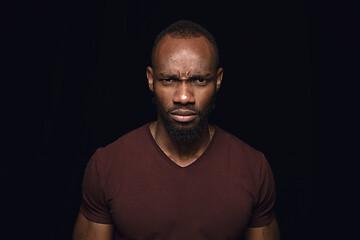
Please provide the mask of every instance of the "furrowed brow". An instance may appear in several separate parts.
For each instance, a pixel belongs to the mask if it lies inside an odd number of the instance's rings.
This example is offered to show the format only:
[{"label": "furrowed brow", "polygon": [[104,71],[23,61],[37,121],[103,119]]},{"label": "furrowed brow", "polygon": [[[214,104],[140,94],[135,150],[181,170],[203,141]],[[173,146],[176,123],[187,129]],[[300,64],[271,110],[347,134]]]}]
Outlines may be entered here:
[{"label": "furrowed brow", "polygon": [[[203,73],[205,74],[199,73],[195,73],[197,74],[189,74],[188,79],[194,79],[198,78],[205,79],[212,77],[214,75],[211,73]],[[180,79],[179,75],[175,74],[161,73],[159,73],[159,78],[170,79]]]},{"label": "furrowed brow", "polygon": [[173,79],[177,79],[179,76],[175,74],[161,73],[159,73],[159,77],[162,78],[164,78],[171,79],[169,78]]},{"label": "furrowed brow", "polygon": [[207,73],[203,74],[194,74],[189,76],[189,78],[195,79],[197,78],[206,79],[212,77],[212,74],[210,73]]}]

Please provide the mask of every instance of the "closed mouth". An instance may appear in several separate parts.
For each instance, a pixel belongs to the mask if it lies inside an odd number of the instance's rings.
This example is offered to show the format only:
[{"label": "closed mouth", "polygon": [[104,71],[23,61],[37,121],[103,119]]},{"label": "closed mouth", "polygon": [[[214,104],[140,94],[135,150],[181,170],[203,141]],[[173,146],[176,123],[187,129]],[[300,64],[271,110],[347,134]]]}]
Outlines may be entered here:
[{"label": "closed mouth", "polygon": [[193,111],[189,110],[175,110],[170,113],[171,116],[175,121],[183,123],[187,123],[192,121],[197,117],[197,113]]}]

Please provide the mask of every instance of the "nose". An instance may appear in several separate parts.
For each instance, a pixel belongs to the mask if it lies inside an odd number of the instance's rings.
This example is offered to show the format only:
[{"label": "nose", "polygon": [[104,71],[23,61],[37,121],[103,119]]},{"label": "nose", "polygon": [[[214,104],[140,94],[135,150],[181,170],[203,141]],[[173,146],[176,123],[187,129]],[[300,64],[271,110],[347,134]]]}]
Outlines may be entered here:
[{"label": "nose", "polygon": [[195,98],[194,100],[192,85],[185,81],[180,83],[179,83],[176,90],[175,95],[173,99],[174,103],[176,103],[184,105],[191,104],[195,103]]}]

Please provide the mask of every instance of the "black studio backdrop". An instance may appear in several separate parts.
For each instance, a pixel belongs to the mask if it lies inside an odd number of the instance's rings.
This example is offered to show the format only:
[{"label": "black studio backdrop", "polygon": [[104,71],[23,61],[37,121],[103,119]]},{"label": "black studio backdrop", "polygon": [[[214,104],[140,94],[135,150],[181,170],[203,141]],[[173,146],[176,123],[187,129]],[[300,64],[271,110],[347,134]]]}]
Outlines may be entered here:
[{"label": "black studio backdrop", "polygon": [[311,225],[309,221],[312,202],[311,107],[311,64],[309,60],[308,4],[302,1],[248,1],[229,4],[213,1],[147,1],[143,0],[127,1],[94,1],[51,1],[35,4],[19,13],[18,23],[24,27],[23,39],[18,40],[28,53],[23,70],[27,76],[22,83],[18,100],[23,109],[19,122],[21,151],[26,156],[24,168],[17,171],[19,176],[26,176],[25,180],[20,180],[27,204],[19,204],[31,212],[26,219],[29,233],[39,239],[70,239],[81,200],[81,183],[85,166],[90,157],[98,147],[107,145],[129,131],[155,119],[155,114],[146,80],[145,69],[150,63],[151,47],[156,34],[169,24],[180,19],[189,19],[199,23],[213,33],[220,47],[221,64],[224,68],[223,84],[218,96],[216,109],[212,117],[214,123],[237,136],[265,154],[273,170],[277,186],[277,202],[275,208],[283,239],[309,239]]}]

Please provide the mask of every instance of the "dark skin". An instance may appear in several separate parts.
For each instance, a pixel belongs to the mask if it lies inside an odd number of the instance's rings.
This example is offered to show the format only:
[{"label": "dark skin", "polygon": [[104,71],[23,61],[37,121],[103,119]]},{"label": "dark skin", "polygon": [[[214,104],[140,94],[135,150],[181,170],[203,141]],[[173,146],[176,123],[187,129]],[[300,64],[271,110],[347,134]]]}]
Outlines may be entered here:
[{"label": "dark skin", "polygon": [[[177,39],[166,36],[159,42],[153,58],[153,68],[147,67],[147,74],[149,89],[156,94],[159,104],[166,110],[178,105],[186,106],[191,105],[203,112],[207,107],[208,108],[215,93],[220,89],[223,73],[223,68],[215,69],[215,52],[205,37],[187,39]],[[206,149],[209,144],[214,133],[214,127],[210,125],[206,126],[200,136],[194,143],[187,145],[180,145],[173,141],[169,136],[165,128],[162,118],[158,115],[157,122],[150,126],[151,133],[159,146],[171,160],[181,167],[187,166],[194,162]],[[200,120],[197,114],[195,119],[185,124],[175,120],[171,122],[178,126],[185,125],[188,127],[195,126]]]},{"label": "dark skin", "polygon": [[[211,103],[211,99],[220,88],[223,75],[223,69],[215,67],[215,50],[209,41],[204,37],[200,37],[188,39],[177,39],[166,35],[159,43],[155,51],[153,58],[153,67],[147,67],[146,73],[148,81],[149,88],[156,96],[161,107],[165,110],[170,109],[174,106],[193,106],[200,111],[207,109]],[[213,126],[209,124],[206,125],[198,138],[191,144],[184,145],[174,142],[167,132],[163,120],[158,114],[157,121],[150,125],[150,130],[155,140],[159,146],[172,161],[181,167],[185,167],[191,164],[199,158],[209,145],[215,130]],[[113,236],[114,226],[111,224],[100,224],[89,221],[80,213],[75,226],[73,237],[74,240],[110,240]],[[272,222],[267,226],[247,229],[244,236],[246,240],[279,240],[279,228],[275,217]],[[190,114],[187,112],[180,112],[171,113],[167,115],[173,124],[178,127],[191,127],[195,125],[200,121],[198,113],[195,111]]]}]

